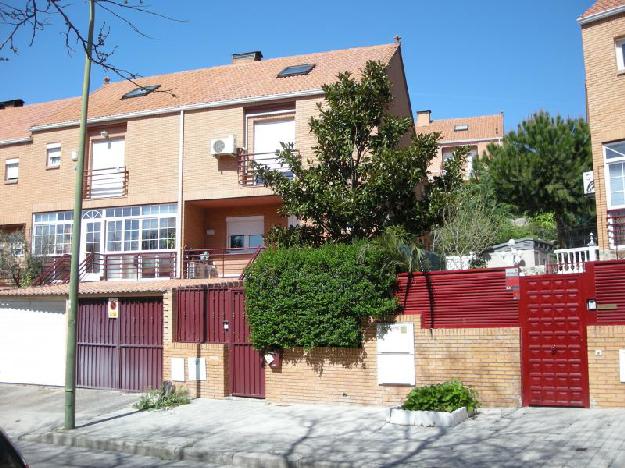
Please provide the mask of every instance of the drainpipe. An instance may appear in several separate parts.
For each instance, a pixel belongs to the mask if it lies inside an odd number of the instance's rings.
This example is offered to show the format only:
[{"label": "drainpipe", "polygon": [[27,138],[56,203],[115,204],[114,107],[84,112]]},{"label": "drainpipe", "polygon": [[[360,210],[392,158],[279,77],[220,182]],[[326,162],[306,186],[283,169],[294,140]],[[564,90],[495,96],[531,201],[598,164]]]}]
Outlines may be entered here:
[{"label": "drainpipe", "polygon": [[181,110],[179,114],[179,136],[178,159],[178,190],[177,207],[176,230],[176,250],[178,254],[178,260],[176,263],[176,277],[181,279],[182,273],[183,254],[182,247],[182,239],[183,203],[183,176],[184,138],[184,110]]}]

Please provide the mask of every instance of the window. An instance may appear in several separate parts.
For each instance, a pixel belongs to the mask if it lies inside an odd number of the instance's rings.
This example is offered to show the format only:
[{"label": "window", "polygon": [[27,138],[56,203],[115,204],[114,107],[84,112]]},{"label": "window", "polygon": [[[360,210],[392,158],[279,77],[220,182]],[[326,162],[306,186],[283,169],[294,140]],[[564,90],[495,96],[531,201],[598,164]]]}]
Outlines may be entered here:
[{"label": "window", "polygon": [[69,254],[71,249],[72,219],[72,211],[66,211],[64,212],[38,213],[34,215],[33,250],[35,255],[56,255]]},{"label": "window", "polygon": [[125,142],[124,138],[109,138],[102,140],[93,141],[91,148],[90,171],[90,198],[96,198],[119,197],[125,195]]},{"label": "window", "polygon": [[625,72],[625,38],[621,38],[615,41],[615,48],[616,56],[617,68],[619,72]]},{"label": "window", "polygon": [[454,126],[454,132],[467,131],[468,131],[469,127],[467,124],[458,124]]},{"label": "window", "polygon": [[138,97],[145,96],[160,88],[160,85],[150,85],[148,86],[138,87],[123,95],[121,99],[128,99]]},{"label": "window", "polygon": [[61,144],[47,144],[47,168],[59,168],[61,161]]},{"label": "window", "polygon": [[106,252],[124,252],[152,250],[175,250],[176,234],[176,220],[177,204],[161,204],[159,205],[151,205],[109,208],[105,210],[107,218],[117,218],[119,219],[107,219]]},{"label": "window", "polygon": [[226,218],[228,235],[227,240],[227,249],[239,249],[243,250],[248,249],[253,250],[263,246],[264,224],[264,216],[253,216],[251,217],[230,217]]},{"label": "window", "polygon": [[281,163],[276,156],[276,152],[282,149],[282,143],[287,144],[295,144],[295,121],[292,117],[287,119],[281,119],[261,120],[254,122],[254,135],[253,142],[254,160],[270,169],[282,172],[288,177],[293,176],[289,167]]},{"label": "window", "polygon": [[606,162],[606,185],[608,193],[608,208],[612,209],[625,207],[625,140],[604,145],[604,155]]},{"label": "window", "polygon": [[278,78],[282,78],[299,75],[306,75],[310,73],[315,66],[314,64],[298,64],[300,65],[289,66],[283,69],[277,76]]},{"label": "window", "polygon": [[5,161],[5,183],[17,183],[19,175],[19,159],[15,158],[16,159],[9,159]]}]

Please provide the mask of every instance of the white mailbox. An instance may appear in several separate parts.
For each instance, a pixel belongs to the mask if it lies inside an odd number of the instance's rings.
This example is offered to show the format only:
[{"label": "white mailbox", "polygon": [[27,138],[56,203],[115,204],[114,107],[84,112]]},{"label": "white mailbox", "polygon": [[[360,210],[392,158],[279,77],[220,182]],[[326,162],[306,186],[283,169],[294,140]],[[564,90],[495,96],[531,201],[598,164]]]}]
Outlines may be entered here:
[{"label": "white mailbox", "polygon": [[414,324],[410,323],[401,323],[385,324],[377,324],[376,336],[377,340],[377,370],[378,384],[394,384],[415,385],[416,378],[415,373],[414,338]]},{"label": "white mailbox", "polygon": [[183,356],[179,358],[171,358],[171,381],[178,381],[185,382],[185,360]]},{"label": "white mailbox", "polygon": [[205,358],[187,358],[189,381],[206,381],[206,363]]}]

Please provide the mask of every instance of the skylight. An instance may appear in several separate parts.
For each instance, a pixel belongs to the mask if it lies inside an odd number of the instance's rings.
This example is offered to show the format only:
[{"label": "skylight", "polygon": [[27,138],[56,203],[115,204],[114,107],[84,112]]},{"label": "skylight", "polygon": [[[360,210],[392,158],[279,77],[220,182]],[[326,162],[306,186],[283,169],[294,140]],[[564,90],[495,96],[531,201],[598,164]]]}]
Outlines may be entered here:
[{"label": "skylight", "polygon": [[300,64],[298,65],[290,66],[283,69],[276,77],[281,78],[299,75],[305,75],[309,74],[311,70],[315,67],[315,64]]},{"label": "skylight", "polygon": [[150,85],[136,88],[123,95],[121,99],[128,99],[147,95],[158,89],[162,85]]},{"label": "skylight", "polygon": [[467,131],[469,128],[470,127],[466,124],[458,124],[454,126],[454,131],[458,132],[459,131]]}]

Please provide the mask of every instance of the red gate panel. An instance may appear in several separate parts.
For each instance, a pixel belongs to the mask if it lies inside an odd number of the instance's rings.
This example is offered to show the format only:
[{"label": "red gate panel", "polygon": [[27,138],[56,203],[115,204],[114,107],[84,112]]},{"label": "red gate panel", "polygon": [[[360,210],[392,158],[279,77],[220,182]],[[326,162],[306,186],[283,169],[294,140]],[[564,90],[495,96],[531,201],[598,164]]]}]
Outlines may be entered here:
[{"label": "red gate panel", "polygon": [[254,348],[250,341],[250,331],[245,315],[244,294],[242,289],[231,289],[229,293],[230,318],[228,331],[230,344],[230,384],[231,394],[235,396],[261,398],[265,398],[265,371],[263,355]]},{"label": "red gate panel", "polygon": [[541,275],[521,278],[521,296],[520,307],[521,329],[523,404],[530,406],[546,406],[589,407],[588,371],[586,336],[586,326],[584,318],[585,305],[580,291],[583,275]]},{"label": "red gate panel", "polygon": [[131,391],[144,391],[148,389],[161,387],[162,379],[163,311],[161,298],[125,298],[119,300],[119,316],[116,320],[108,318],[107,299],[80,300],[77,321],[77,385],[82,387],[119,389]]}]

